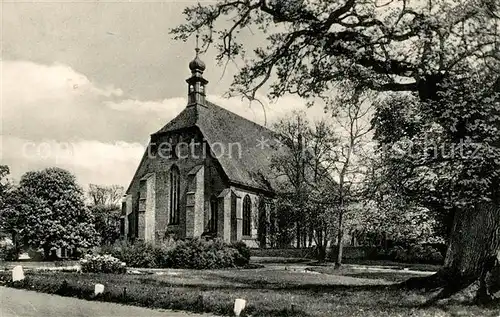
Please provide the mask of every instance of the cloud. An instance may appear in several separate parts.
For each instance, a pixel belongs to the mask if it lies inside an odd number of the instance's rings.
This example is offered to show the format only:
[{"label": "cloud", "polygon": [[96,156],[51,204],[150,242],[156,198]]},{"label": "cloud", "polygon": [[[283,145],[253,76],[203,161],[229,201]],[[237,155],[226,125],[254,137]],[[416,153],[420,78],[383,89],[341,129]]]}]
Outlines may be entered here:
[{"label": "cloud", "polygon": [[88,78],[82,74],[78,73],[68,66],[56,63],[51,65],[44,65],[26,61],[1,61],[3,94],[2,97],[3,101],[8,103],[13,102],[17,104],[26,105],[35,102],[55,100],[71,101],[81,96],[89,94],[90,95],[111,97],[114,96],[120,96],[124,93],[119,89],[115,89],[113,86],[99,87],[90,82]]},{"label": "cloud", "polygon": [[[150,134],[157,131],[185,108],[187,101],[182,91],[180,97],[169,98],[160,100],[138,100],[124,95],[122,90],[111,85],[100,84],[66,65],[58,64],[45,65],[27,61],[2,61],[2,125],[0,149],[2,156],[2,163],[10,166],[14,177],[18,179],[24,172],[51,166],[66,168],[76,175],[80,183],[85,186],[89,183],[116,184],[127,186],[137,167]],[[257,102],[249,103],[239,98],[227,99],[217,95],[209,95],[207,99],[252,121],[269,126],[275,121],[294,110],[305,109],[305,103],[302,99],[292,96],[286,96],[273,103],[261,96],[262,105]],[[308,117],[313,118],[324,116],[322,109],[317,107],[306,110]]]},{"label": "cloud", "polygon": [[187,101],[186,98],[177,97],[179,98],[172,98],[166,99],[159,101],[143,101],[131,99],[122,100],[118,102],[112,101],[105,101],[104,104],[111,109],[118,111],[133,113],[137,114],[144,113],[151,113],[155,114],[159,113],[164,115],[164,118],[169,120],[173,118],[183,110],[186,106]]},{"label": "cloud", "polygon": [[19,179],[21,175],[27,171],[53,166],[60,166],[74,172],[80,183],[85,186],[89,183],[115,183],[127,186],[139,162],[144,146],[150,134],[158,129],[176,114],[168,110],[171,106],[180,111],[180,98],[158,102],[150,101],[143,103],[150,109],[160,108],[166,110],[154,112],[142,111],[141,102],[130,100],[123,101],[124,109],[108,106],[113,101],[117,106],[124,92],[112,85],[100,85],[66,65],[58,64],[45,65],[26,61],[2,61],[2,93],[1,97],[2,113],[1,120],[2,126],[0,151],[2,163],[10,166],[14,178]]},{"label": "cloud", "polygon": [[232,98],[226,98],[214,95],[209,95],[207,99],[228,110],[257,123],[268,127],[272,127],[272,124],[278,120],[289,115],[294,111],[305,111],[308,119],[312,121],[326,118],[327,116],[319,105],[309,108],[306,107],[306,102],[304,99],[290,95],[282,97],[275,101],[271,101],[264,96],[257,96],[260,102],[256,101],[251,102],[234,97]]},{"label": "cloud", "polygon": [[110,142],[121,140],[136,142],[144,142],[152,131],[161,128],[165,118],[172,117],[167,113],[154,115],[150,113],[134,114],[106,106],[106,102],[115,102],[124,96],[122,90],[109,85],[101,85],[93,82],[86,76],[66,65],[58,64],[46,65],[23,61],[2,61],[2,118],[3,134],[15,136],[30,140],[52,139],[57,140],[68,140],[83,139]]},{"label": "cloud", "polygon": [[119,184],[123,186],[127,186],[132,177],[144,151],[144,146],[138,143],[130,143],[122,141],[111,143],[84,140],[71,142],[51,140],[35,141],[9,136],[1,136],[3,149],[2,156],[2,164],[7,164],[11,170],[12,177],[17,180],[27,171],[57,166],[66,169],[76,175],[79,183],[85,187],[90,183],[107,184]]}]

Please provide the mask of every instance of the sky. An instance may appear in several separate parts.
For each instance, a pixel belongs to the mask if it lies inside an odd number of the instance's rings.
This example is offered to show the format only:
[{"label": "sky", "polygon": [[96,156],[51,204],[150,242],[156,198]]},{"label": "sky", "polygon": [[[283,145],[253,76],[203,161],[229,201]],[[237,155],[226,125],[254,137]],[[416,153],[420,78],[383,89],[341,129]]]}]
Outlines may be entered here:
[{"label": "sky", "polygon": [[[194,39],[184,42],[174,41],[168,30],[183,22],[182,9],[194,1],[147,1],[140,3],[136,1],[75,1],[13,2],[5,0],[1,3],[2,33],[2,46],[0,70],[1,80],[0,160],[11,168],[11,179],[17,181],[24,172],[55,166],[65,168],[73,173],[82,187],[87,188],[89,183],[106,185],[115,184],[127,187],[139,163],[150,136],[178,114],[186,105],[186,79],[190,74],[187,63],[194,58]],[[216,66],[214,50],[210,50],[201,57],[208,64],[204,76],[209,80],[207,99],[260,124],[264,124],[264,113],[260,104],[245,102],[238,98],[226,99],[221,97],[229,88],[237,67],[230,63],[225,73],[222,66]],[[296,109],[305,109],[305,101],[295,96],[286,96],[273,103],[265,102],[268,125]],[[243,42],[255,45],[264,44],[262,37],[242,32]],[[324,116],[323,108],[318,107],[306,110],[311,119]]]}]

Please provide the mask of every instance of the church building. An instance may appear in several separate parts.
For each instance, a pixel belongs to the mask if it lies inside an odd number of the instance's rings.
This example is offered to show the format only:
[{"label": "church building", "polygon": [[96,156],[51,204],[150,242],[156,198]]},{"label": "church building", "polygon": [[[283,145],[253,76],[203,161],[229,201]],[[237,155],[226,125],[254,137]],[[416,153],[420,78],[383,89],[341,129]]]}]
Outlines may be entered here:
[{"label": "church building", "polygon": [[188,101],[184,110],[176,117],[158,131],[152,134],[147,148],[128,188],[124,200],[122,214],[122,232],[129,240],[140,240],[155,244],[171,239],[179,239],[199,237],[220,238],[227,242],[243,241],[250,247],[263,247],[266,243],[266,227],[258,225],[269,216],[269,205],[265,202],[274,196],[273,181],[270,177],[270,167],[273,154],[278,150],[269,145],[278,138],[276,134],[270,130],[206,100],[206,88],[208,81],[202,76],[206,67],[199,57],[199,49],[196,49],[196,58],[188,64],[192,76],[186,80],[187,84]]}]

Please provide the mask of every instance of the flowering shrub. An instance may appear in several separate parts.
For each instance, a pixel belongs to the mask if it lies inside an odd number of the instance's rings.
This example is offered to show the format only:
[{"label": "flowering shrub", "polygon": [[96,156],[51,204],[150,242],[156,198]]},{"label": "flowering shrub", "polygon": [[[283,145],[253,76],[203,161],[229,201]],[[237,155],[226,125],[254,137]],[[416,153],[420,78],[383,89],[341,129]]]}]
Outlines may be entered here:
[{"label": "flowering shrub", "polygon": [[106,254],[104,255],[87,255],[82,259],[80,260],[81,268],[82,272],[91,273],[126,273],[126,264],[118,259],[110,255]]}]

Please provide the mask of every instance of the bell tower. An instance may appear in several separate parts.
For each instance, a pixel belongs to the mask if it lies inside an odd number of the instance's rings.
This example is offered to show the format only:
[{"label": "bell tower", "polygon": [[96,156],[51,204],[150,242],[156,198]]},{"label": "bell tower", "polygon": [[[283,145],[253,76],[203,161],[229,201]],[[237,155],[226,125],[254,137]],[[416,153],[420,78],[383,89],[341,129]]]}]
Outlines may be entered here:
[{"label": "bell tower", "polygon": [[205,63],[199,58],[199,54],[200,50],[198,46],[198,35],[196,35],[196,50],[195,48],[196,55],[194,59],[189,63],[189,68],[191,71],[192,76],[185,81],[188,83],[188,107],[191,106],[198,105],[205,106],[205,101],[206,91],[205,87],[208,82],[204,77],[203,79],[203,73],[206,68]]}]

